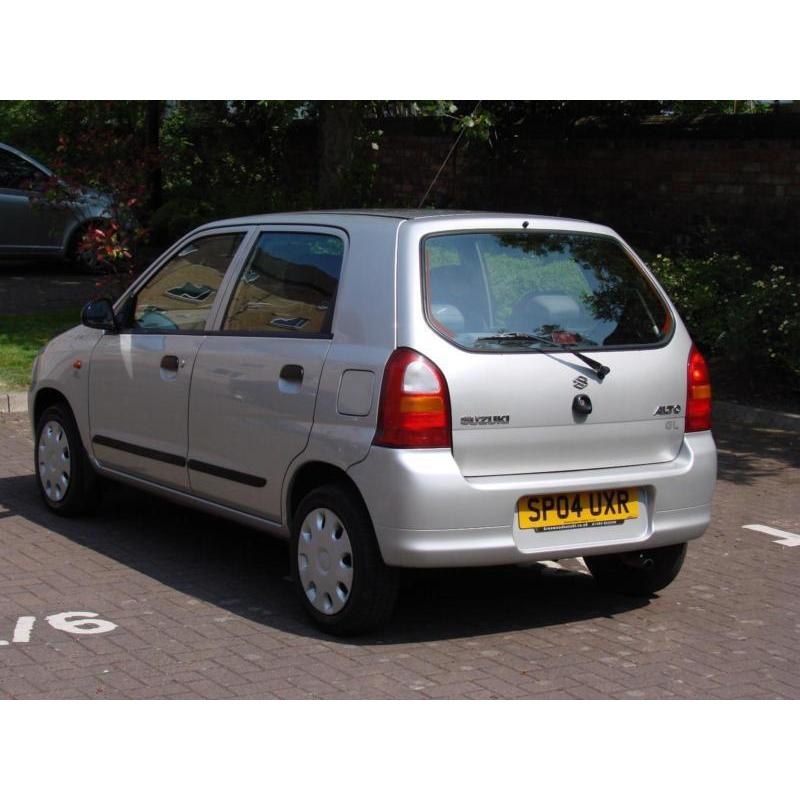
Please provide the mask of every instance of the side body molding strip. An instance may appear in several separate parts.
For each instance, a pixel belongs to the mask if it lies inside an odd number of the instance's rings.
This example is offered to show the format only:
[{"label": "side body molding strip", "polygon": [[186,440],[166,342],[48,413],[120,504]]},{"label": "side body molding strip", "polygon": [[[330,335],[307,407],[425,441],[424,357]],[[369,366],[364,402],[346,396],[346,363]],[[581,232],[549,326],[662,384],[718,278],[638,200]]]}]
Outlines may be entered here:
[{"label": "side body molding strip", "polygon": [[178,466],[186,466],[190,469],[217,477],[259,488],[265,486],[268,481],[264,478],[195,460],[187,461],[184,457],[126,442],[102,435],[95,435],[92,440],[94,444],[109,447],[143,457]]}]

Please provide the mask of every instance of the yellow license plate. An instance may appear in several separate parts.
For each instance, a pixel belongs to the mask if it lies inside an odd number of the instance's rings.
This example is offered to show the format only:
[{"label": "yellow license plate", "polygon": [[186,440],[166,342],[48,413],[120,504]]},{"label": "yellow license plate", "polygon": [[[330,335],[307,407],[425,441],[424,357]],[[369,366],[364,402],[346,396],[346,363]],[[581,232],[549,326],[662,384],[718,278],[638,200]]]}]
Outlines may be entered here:
[{"label": "yellow license plate", "polygon": [[637,518],[639,514],[638,488],[621,488],[619,489],[606,489],[575,493],[548,494],[522,497],[518,502],[517,508],[519,528],[540,531],[548,531],[564,528],[582,528],[623,524],[624,520]]}]

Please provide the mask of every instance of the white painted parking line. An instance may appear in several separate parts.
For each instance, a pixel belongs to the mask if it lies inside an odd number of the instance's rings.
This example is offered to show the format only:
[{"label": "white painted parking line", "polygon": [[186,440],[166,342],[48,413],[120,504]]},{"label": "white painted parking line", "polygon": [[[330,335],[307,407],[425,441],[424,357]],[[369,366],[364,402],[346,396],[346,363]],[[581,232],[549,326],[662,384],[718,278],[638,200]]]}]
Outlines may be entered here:
[{"label": "white painted parking line", "polygon": [[800,546],[800,535],[780,530],[769,526],[757,524],[742,525],[743,528],[768,534],[779,538],[774,543],[789,547],[796,547]]},{"label": "white painted parking line", "polygon": [[12,641],[15,643],[26,643],[30,641],[31,632],[36,618],[33,616],[23,616],[18,618],[13,635]]}]

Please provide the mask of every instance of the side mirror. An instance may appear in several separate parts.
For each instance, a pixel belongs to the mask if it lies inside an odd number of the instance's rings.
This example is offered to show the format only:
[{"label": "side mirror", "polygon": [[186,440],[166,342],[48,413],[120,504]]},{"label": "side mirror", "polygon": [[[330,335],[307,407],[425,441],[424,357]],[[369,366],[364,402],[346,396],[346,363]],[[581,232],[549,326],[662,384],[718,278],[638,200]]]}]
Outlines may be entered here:
[{"label": "side mirror", "polygon": [[81,314],[81,323],[87,327],[114,332],[118,331],[118,325],[114,313],[112,304],[110,300],[106,298],[89,301],[84,307]]}]

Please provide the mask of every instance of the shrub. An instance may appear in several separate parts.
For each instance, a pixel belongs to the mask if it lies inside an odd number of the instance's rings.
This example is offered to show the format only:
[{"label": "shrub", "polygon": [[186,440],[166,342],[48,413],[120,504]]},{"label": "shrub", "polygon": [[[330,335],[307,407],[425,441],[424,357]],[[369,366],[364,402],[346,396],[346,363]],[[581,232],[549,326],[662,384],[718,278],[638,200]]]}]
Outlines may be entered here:
[{"label": "shrub", "polygon": [[178,197],[167,201],[153,213],[150,221],[153,239],[158,243],[163,245],[170,244],[196,227],[215,218],[216,210],[210,203],[183,197]]},{"label": "shrub", "polygon": [[774,265],[765,270],[757,270],[739,255],[715,254],[704,258],[657,255],[651,262],[651,267],[677,306],[694,339],[708,354],[719,356],[732,364],[742,366],[742,379],[752,381],[768,379],[776,388],[800,391],[800,281],[787,274],[782,266]]}]

